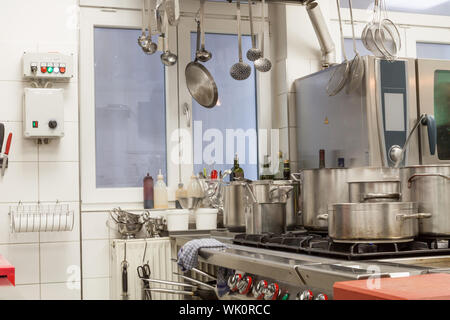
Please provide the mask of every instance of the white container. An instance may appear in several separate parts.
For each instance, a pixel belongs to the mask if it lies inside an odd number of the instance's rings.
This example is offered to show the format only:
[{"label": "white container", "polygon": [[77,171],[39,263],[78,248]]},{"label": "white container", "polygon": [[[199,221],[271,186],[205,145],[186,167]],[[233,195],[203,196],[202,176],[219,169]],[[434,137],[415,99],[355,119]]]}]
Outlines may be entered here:
[{"label": "white container", "polygon": [[166,211],[166,215],[167,225],[168,231],[185,231],[189,229],[189,210],[179,209],[177,210],[170,210]]},{"label": "white container", "polygon": [[199,230],[213,230],[217,229],[217,219],[218,211],[217,209],[209,208],[200,208],[195,211],[196,225],[196,229]]}]

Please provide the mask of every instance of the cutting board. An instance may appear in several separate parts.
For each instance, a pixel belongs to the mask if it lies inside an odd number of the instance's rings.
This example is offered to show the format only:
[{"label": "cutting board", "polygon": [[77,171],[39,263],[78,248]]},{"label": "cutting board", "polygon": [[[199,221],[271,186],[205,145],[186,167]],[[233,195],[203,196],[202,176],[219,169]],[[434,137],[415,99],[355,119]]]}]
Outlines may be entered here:
[{"label": "cutting board", "polygon": [[4,258],[0,255],[0,286],[8,286],[12,285],[15,286],[15,268]]},{"label": "cutting board", "polygon": [[397,278],[388,278],[365,280],[360,280],[340,282],[336,282],[333,287],[334,295],[334,300],[450,300],[450,274],[427,274]]}]

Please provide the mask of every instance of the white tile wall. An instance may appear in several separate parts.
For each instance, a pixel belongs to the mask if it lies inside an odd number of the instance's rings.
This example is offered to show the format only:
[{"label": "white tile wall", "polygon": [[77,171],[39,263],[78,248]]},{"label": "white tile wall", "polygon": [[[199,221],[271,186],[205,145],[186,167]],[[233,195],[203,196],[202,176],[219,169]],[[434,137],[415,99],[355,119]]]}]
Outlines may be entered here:
[{"label": "white tile wall", "polygon": [[10,286],[10,287],[0,287],[0,300],[40,300],[40,287],[39,283],[34,285],[17,285],[14,287]]},{"label": "white tile wall", "polygon": [[81,288],[80,282],[71,283],[67,283],[46,283],[41,285],[41,299],[46,300],[77,300],[81,299],[81,291],[80,286]]},{"label": "white tile wall", "polygon": [[94,279],[83,279],[83,300],[110,300],[110,289],[109,285],[110,283],[110,278],[96,278]]},{"label": "white tile wall", "polygon": [[109,218],[108,213],[104,212],[83,212],[82,215],[82,240],[98,240],[102,239],[105,240],[109,239],[109,229],[107,225],[107,222]]},{"label": "white tile wall", "polygon": [[39,162],[39,196],[41,201],[47,201],[74,202],[79,201],[79,162]]},{"label": "white tile wall", "polygon": [[[38,167],[36,162],[14,162],[10,161],[3,177],[0,176],[0,202],[5,202],[9,203],[13,202],[18,203],[19,201],[26,202],[38,202]],[[12,145],[11,152],[14,152]]]},{"label": "white tile wall", "polygon": [[80,281],[80,247],[79,242],[63,242],[59,243],[40,243],[41,261],[41,282],[45,283],[54,282],[64,282],[74,278],[78,281]]},{"label": "white tile wall", "polygon": [[110,259],[109,240],[82,240],[82,248],[83,278],[88,278],[109,277],[110,273],[109,263]]},{"label": "white tile wall", "polygon": [[45,144],[39,145],[39,161],[42,162],[76,162],[79,160],[78,143],[78,122],[69,122],[65,121],[64,124],[64,135],[61,139],[57,139],[51,140],[49,144]]},{"label": "white tile wall", "polygon": [[17,285],[26,284],[39,284],[40,280],[39,275],[39,244],[11,244],[9,245],[0,245],[0,254],[6,258],[15,268],[16,276],[15,274],[16,283]]}]

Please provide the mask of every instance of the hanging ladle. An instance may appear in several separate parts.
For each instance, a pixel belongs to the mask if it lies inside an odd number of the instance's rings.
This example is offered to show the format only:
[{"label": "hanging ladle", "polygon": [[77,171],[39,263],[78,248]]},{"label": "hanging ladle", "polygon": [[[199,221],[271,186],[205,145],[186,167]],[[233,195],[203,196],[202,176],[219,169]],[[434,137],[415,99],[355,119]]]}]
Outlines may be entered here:
[{"label": "hanging ladle", "polygon": [[265,22],[265,0],[262,0],[262,11],[261,32],[261,57],[254,62],[255,67],[258,71],[263,72],[268,72],[272,68],[272,64],[270,60],[264,57],[264,48],[265,28],[264,24]]},{"label": "hanging ladle", "polygon": [[205,30],[204,21],[204,12],[205,0],[201,0],[200,3],[200,15],[201,35],[201,48],[196,53],[196,59],[202,62],[206,62],[209,61],[212,57],[212,53],[206,50],[205,47],[205,33],[204,28]]},{"label": "hanging ladle", "polygon": [[165,32],[163,35],[164,52],[161,55],[161,60],[164,65],[168,66],[172,66],[176,64],[178,59],[177,55],[173,54],[175,53],[170,52],[168,41],[168,33],[169,29],[168,25],[167,14],[164,15],[164,20]]},{"label": "hanging ladle", "polygon": [[239,62],[235,64],[231,67],[230,72],[231,77],[235,79],[236,80],[244,80],[248,78],[251,74],[251,67],[247,63],[243,62],[242,55],[242,46],[241,23],[241,17],[240,4],[240,0],[237,0],[236,4],[237,6],[237,15],[238,37],[238,42],[239,58]]},{"label": "hanging ladle", "polygon": [[145,50],[147,46],[147,41],[146,28],[145,24],[146,14],[145,15],[146,9],[145,4],[146,0],[142,0],[142,26],[141,30],[142,30],[141,34],[138,38],[138,43],[141,48],[145,51]]},{"label": "hanging ladle", "polygon": [[152,36],[151,27],[152,29],[151,20],[151,14],[150,10],[151,6],[151,0],[148,0],[148,33],[146,46],[143,49],[145,53],[150,55],[155,53],[157,50],[157,44],[152,41]]},{"label": "hanging ladle", "polygon": [[252,46],[253,47],[248,50],[246,55],[247,55],[248,60],[253,61],[255,61],[263,56],[261,50],[256,47],[256,39],[254,34],[253,23],[252,5],[252,1],[250,0],[248,2],[249,8],[250,28],[251,36]]}]

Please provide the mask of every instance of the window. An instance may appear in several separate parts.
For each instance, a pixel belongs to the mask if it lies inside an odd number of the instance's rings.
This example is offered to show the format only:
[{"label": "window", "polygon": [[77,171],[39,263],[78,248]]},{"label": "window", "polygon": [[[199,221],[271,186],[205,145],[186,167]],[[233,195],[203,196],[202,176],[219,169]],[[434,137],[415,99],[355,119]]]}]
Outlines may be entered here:
[{"label": "window", "polygon": [[417,58],[421,58],[438,59],[450,60],[450,44],[427,43],[423,42],[417,42]]},{"label": "window", "polygon": [[[353,42],[352,38],[345,38],[344,41],[344,49],[347,56],[347,59],[350,60],[354,58],[355,54],[353,48]],[[370,51],[366,49],[364,45],[360,39],[356,39],[356,46],[360,56],[371,55],[373,55]]]},{"label": "window", "polygon": [[[207,33],[204,38],[209,51],[213,52],[213,58],[204,64],[212,75],[217,85],[219,93],[219,100],[217,105],[211,109],[204,108],[194,101],[192,110],[194,130],[194,173],[200,172],[206,167],[209,173],[213,168],[222,172],[232,167],[234,154],[238,153],[241,166],[247,179],[258,180],[257,148],[257,125],[256,82],[255,70],[253,67],[251,76],[243,81],[237,81],[231,78],[229,71],[232,65],[238,62],[237,35],[227,34]],[[251,36],[242,36],[244,62],[252,66],[251,62],[246,59],[245,54],[251,46]],[[196,43],[196,32],[191,32],[191,58],[195,57]],[[214,143],[216,147],[214,151],[210,152],[207,146]],[[196,132],[202,132],[202,138],[195,136]],[[239,148],[241,142],[245,142],[245,148]],[[237,137],[232,137],[233,131]]]},{"label": "window", "polygon": [[450,71],[444,70],[436,70],[434,78],[434,112],[437,128],[437,152],[439,160],[450,160]]},{"label": "window", "polygon": [[136,40],[142,31],[133,29],[101,28],[95,27],[94,31],[95,93],[96,188],[120,188],[141,187],[143,178],[148,172],[155,178],[160,168],[166,178],[167,175],[166,154],[166,137],[164,68],[158,54],[148,56],[141,50]]},{"label": "window", "polygon": [[[383,0],[386,4],[387,9],[391,11],[405,12],[412,13],[450,16],[450,0],[429,0],[425,1],[421,0]],[[374,1],[372,0],[360,0],[356,1],[353,1],[352,5],[354,9],[363,9],[372,10]],[[348,8],[348,1],[342,1],[341,7]]]}]

